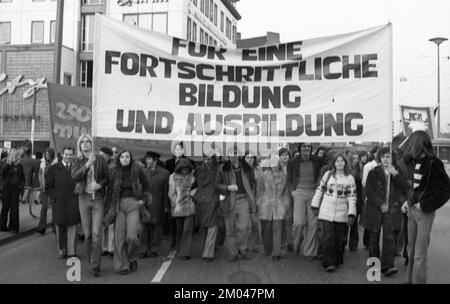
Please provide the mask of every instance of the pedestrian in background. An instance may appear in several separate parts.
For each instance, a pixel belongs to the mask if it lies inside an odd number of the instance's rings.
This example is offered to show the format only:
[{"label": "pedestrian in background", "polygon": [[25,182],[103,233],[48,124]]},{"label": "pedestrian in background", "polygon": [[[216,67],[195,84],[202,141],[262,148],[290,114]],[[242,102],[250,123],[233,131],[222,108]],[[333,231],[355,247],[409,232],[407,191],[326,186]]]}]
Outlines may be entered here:
[{"label": "pedestrian in background", "polygon": [[[9,231],[13,233],[18,233],[19,229],[19,197],[24,188],[25,179],[23,167],[20,162],[21,152],[20,150],[15,150],[10,153],[5,164],[4,164],[0,173],[2,177],[3,181],[2,209],[0,215],[0,231]],[[8,222],[8,215],[9,217],[9,225]]]},{"label": "pedestrian in background", "polygon": [[170,211],[170,202],[168,197],[169,179],[170,174],[162,165],[160,161],[160,154],[152,151],[148,151],[145,156],[146,160],[146,173],[149,179],[149,190],[152,200],[151,204],[147,207],[150,214],[150,223],[142,223],[141,238],[141,258],[150,257],[156,257],[160,249],[163,235],[163,230],[162,225],[164,220],[164,216]]},{"label": "pedestrian in background", "polygon": [[[371,170],[366,181],[366,190],[367,200],[364,211],[365,215],[364,228],[370,232],[369,241],[369,257],[374,257],[381,258],[381,272],[388,277],[398,272],[395,263],[396,240],[400,232],[402,219],[401,207],[403,203],[402,198],[402,192],[408,190],[408,184],[406,179],[403,174],[396,165],[392,163],[391,158],[390,147],[382,147],[378,153],[378,159],[380,165]],[[382,251],[380,256],[380,239],[382,229]]]},{"label": "pedestrian in background", "polygon": [[347,225],[351,226],[355,220],[356,212],[356,187],[354,179],[350,173],[349,164],[345,156],[341,153],[337,153],[333,161],[333,169],[325,173],[316,191],[310,207],[321,223],[322,229],[322,265],[328,272],[332,272],[338,267],[343,264],[344,244],[344,239],[347,229]]},{"label": "pedestrian in background", "polygon": [[277,261],[281,259],[282,237],[283,225],[287,215],[290,203],[290,196],[286,186],[287,174],[283,169],[277,157],[263,160],[261,165],[263,172],[257,184],[257,194],[256,198],[258,218],[261,222],[263,229],[264,250],[266,255],[271,255],[273,260]]},{"label": "pedestrian in background", "polygon": [[297,157],[290,160],[287,168],[288,188],[293,197],[294,202],[293,213],[294,222],[293,225],[294,251],[296,255],[303,255],[307,261],[312,261],[318,256],[317,229],[317,218],[313,213],[311,207],[311,203],[314,196],[322,163],[321,159],[312,154],[312,145],[309,143],[299,143],[298,150],[302,153]]},{"label": "pedestrian in background", "polygon": [[210,149],[205,152],[203,158],[203,164],[194,172],[196,192],[193,198],[196,206],[200,221],[200,226],[203,231],[204,236],[202,258],[206,261],[211,262],[214,257],[215,246],[217,234],[217,214],[219,202],[219,195],[216,189],[217,177],[219,166],[214,149]]},{"label": "pedestrian in background", "polygon": [[[282,248],[284,248],[288,251],[293,251],[294,246],[293,243],[293,198],[290,192],[288,191],[289,202],[287,211],[285,219],[283,222],[282,235]],[[283,147],[279,149],[279,164],[281,168],[287,177],[287,169],[288,163],[290,159],[290,153],[289,148]]]},{"label": "pedestrian in background", "polygon": [[171,202],[171,213],[176,222],[176,229],[177,233],[176,240],[176,248],[180,259],[185,260],[190,259],[191,244],[196,211],[194,202],[192,198],[196,192],[192,188],[195,181],[194,173],[194,169],[191,161],[185,158],[181,158],[177,163],[174,173],[169,177],[169,191],[168,195]]},{"label": "pedestrian in background", "polygon": [[74,193],[76,183],[71,177],[72,158],[74,154],[74,149],[70,147],[64,147],[62,154],[62,161],[54,165],[49,168],[45,182],[45,189],[48,196],[55,198],[53,205],[53,222],[56,226],[56,232],[59,258],[76,257],[76,234],[77,226],[81,221],[77,194]]},{"label": "pedestrian in background", "polygon": [[405,154],[405,161],[409,168],[409,172],[412,172],[411,180],[413,181],[408,202],[403,207],[408,210],[408,239],[409,237],[408,250],[409,262],[407,272],[407,283],[422,284],[427,283],[427,272],[428,250],[430,242],[430,236],[437,209],[443,206],[450,199],[450,181],[443,164],[442,161],[435,156],[431,140],[428,134],[424,131],[417,131],[410,135]]},{"label": "pedestrian in background", "polygon": [[[41,209],[39,221],[38,228],[37,232],[44,236],[47,226],[47,218],[48,208],[52,203],[54,197],[45,191],[45,184],[48,171],[52,165],[54,165],[58,163],[54,149],[48,147],[45,152],[44,157],[40,162],[39,175],[40,183],[43,190],[41,197]],[[53,227],[53,231],[56,232],[54,225]],[[53,217],[53,207],[52,209],[52,219]]]},{"label": "pedestrian in background", "polygon": [[95,154],[93,150],[93,144],[92,137],[87,134],[82,134],[79,138],[77,144],[77,157],[74,161],[72,172],[72,177],[76,182],[75,192],[79,197],[79,206],[82,224],[86,242],[86,247],[90,268],[90,273],[95,277],[99,277],[102,249],[102,236],[104,209],[104,200],[108,183],[108,167],[105,159]]},{"label": "pedestrian in background", "polygon": [[120,152],[116,160],[116,166],[111,170],[109,180],[107,201],[110,202],[110,209],[115,211],[114,225],[115,229],[115,241],[113,262],[115,271],[122,275],[136,271],[138,266],[137,261],[139,257],[140,249],[140,242],[138,238],[138,233],[140,226],[140,208],[144,207],[146,201],[151,203],[149,182],[144,170],[135,163],[130,152],[127,150]]}]

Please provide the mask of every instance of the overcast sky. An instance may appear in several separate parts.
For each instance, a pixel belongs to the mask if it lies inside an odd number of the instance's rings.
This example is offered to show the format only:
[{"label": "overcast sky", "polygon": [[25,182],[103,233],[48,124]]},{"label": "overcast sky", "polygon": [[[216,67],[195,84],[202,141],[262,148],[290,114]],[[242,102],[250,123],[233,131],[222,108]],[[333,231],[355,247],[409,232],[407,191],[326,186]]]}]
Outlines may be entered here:
[{"label": "overcast sky", "polygon": [[[400,120],[398,105],[433,106],[437,104],[437,46],[427,40],[437,36],[450,38],[450,0],[430,0],[426,1],[412,0],[280,0],[273,1],[251,0],[241,0],[237,4],[237,8],[242,17],[238,24],[238,31],[242,33],[242,38],[246,38],[265,35],[266,31],[279,32],[281,41],[284,42],[356,31],[390,22],[393,24],[394,62],[394,117],[396,122]],[[450,60],[444,57],[450,56],[450,40],[441,44],[441,129],[450,133]],[[400,123],[396,123],[396,132],[400,130]],[[403,76],[407,81],[399,81]]]}]

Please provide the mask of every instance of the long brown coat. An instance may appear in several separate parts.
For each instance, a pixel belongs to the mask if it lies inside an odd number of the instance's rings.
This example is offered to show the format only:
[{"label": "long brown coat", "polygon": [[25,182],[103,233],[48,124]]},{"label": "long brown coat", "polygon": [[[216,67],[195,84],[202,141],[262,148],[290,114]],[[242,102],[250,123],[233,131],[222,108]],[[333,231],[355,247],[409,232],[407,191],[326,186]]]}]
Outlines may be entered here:
[{"label": "long brown coat", "polygon": [[258,181],[257,188],[257,198],[256,200],[258,212],[258,218],[261,220],[265,220],[269,221],[274,220],[285,220],[290,204],[290,196],[286,186],[287,175],[280,166],[269,169],[263,171]]}]

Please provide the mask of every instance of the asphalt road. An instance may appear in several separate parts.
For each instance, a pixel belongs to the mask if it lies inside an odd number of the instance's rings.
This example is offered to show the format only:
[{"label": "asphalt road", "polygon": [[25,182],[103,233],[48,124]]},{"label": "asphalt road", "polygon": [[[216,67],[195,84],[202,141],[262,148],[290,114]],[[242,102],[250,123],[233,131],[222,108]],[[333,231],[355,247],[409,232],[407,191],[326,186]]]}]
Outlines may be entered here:
[{"label": "asphalt road", "polygon": [[[83,243],[79,243],[78,254],[81,260],[81,282],[69,282],[65,276],[70,267],[66,265],[66,260],[59,260],[57,256],[55,236],[51,234],[43,236],[37,234],[19,240],[13,243],[0,247],[0,283],[62,283],[82,283],[86,284],[103,283],[167,284],[177,283],[188,284],[270,283],[297,284],[313,283],[326,284],[333,284],[337,283],[348,284],[358,283],[363,284],[374,284],[366,279],[368,251],[361,247],[355,252],[346,251],[344,259],[345,265],[333,273],[328,273],[323,270],[319,261],[308,262],[299,257],[294,256],[289,252],[284,254],[282,259],[276,262],[262,254],[253,254],[253,259],[249,261],[227,262],[228,255],[225,248],[219,249],[213,262],[206,262],[201,259],[201,241],[200,234],[195,235],[193,245],[191,260],[185,261],[169,257],[170,253],[168,242],[164,241],[159,257],[140,260],[137,272],[122,277],[114,272],[112,266],[112,259],[108,257],[103,257],[101,275],[98,279],[89,276],[86,256]],[[439,210],[433,227],[431,243],[429,251],[429,283],[450,283],[450,203]],[[390,278],[381,277],[381,284],[397,284],[406,282],[406,273],[402,258],[396,258],[396,265],[400,272]]]}]

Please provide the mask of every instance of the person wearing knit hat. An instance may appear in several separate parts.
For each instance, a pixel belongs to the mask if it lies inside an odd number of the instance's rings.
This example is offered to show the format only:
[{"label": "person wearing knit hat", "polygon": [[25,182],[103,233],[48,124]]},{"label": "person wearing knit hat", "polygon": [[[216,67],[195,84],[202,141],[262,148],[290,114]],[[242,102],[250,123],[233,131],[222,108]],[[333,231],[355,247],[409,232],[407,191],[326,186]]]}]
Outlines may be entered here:
[{"label": "person wearing knit hat", "polygon": [[160,154],[152,151],[148,151],[145,155],[146,172],[149,178],[150,188],[150,193],[152,198],[152,202],[148,208],[150,215],[150,222],[142,223],[141,228],[141,235],[140,239],[141,245],[141,258],[152,257],[157,257],[163,237],[163,224],[165,216],[170,210],[170,203],[168,195],[169,183],[169,171],[162,167],[159,161]]}]

